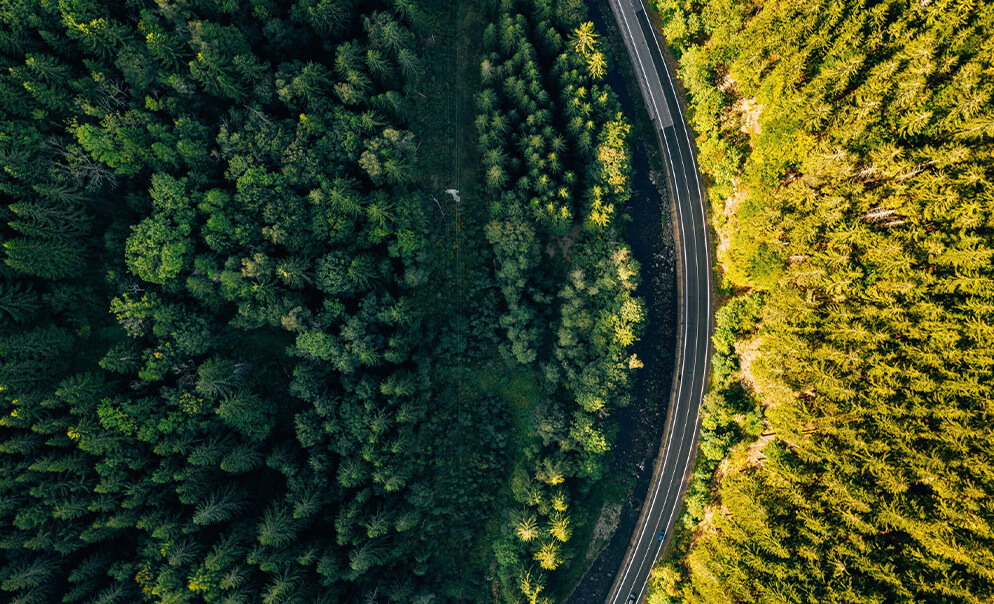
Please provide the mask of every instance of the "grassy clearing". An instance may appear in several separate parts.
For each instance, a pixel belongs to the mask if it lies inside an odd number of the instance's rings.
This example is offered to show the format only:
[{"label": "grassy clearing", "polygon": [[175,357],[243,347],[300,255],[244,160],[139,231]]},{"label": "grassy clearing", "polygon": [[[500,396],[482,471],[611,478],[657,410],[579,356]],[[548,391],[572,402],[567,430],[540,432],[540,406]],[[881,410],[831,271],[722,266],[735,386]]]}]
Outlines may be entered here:
[{"label": "grassy clearing", "polygon": [[[427,70],[417,94],[417,120],[414,124],[422,142],[418,155],[422,174],[422,183],[430,190],[440,192],[451,187],[459,189],[465,201],[467,191],[472,192],[471,199],[479,197],[478,178],[479,168],[476,145],[477,136],[474,124],[475,110],[474,92],[479,89],[480,41],[485,24],[477,2],[444,2],[433,0],[425,4],[433,25],[433,35],[423,40]],[[452,203],[451,196],[446,201]]]},{"label": "grassy clearing", "polygon": [[[467,316],[478,288],[480,273],[488,270],[489,254],[480,244],[485,241],[482,230],[487,220],[487,208],[479,182],[480,164],[476,147],[477,135],[475,124],[475,92],[479,87],[480,47],[471,42],[481,39],[485,25],[480,6],[475,2],[430,0],[423,5],[432,23],[431,35],[421,39],[425,71],[415,96],[415,120],[412,126],[420,141],[417,155],[420,183],[427,194],[423,200],[425,214],[434,227],[436,275],[445,275],[445,285],[431,294],[439,296],[431,305],[440,321],[449,321],[455,315]],[[457,203],[451,195],[445,193],[449,188],[458,190],[461,201]]]},{"label": "grassy clearing", "polygon": [[511,462],[508,467],[515,467],[525,455],[525,448],[535,439],[532,435],[532,412],[541,400],[541,385],[539,372],[535,370],[526,370],[520,366],[510,367],[500,364],[500,366],[493,366],[476,373],[481,394],[498,396],[506,402],[511,413],[511,425],[509,458]]}]

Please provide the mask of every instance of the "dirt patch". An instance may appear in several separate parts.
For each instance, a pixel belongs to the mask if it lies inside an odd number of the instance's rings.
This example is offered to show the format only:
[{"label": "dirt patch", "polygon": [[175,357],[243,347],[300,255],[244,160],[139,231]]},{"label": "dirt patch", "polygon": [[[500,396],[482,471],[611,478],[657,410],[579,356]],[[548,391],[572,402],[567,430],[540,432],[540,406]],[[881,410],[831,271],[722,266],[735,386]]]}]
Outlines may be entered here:
[{"label": "dirt patch", "polygon": [[762,467],[767,457],[763,452],[766,446],[775,439],[775,433],[771,432],[767,432],[760,436],[758,440],[749,445],[747,452],[746,462],[751,467]]},{"label": "dirt patch", "polygon": [[589,561],[599,554],[602,549],[609,543],[611,538],[619,523],[623,505],[619,503],[616,504],[606,503],[602,509],[596,525],[587,551],[585,555],[585,560]]},{"label": "dirt patch", "polygon": [[737,82],[726,72],[720,83],[718,85],[719,90],[724,93],[736,96],[739,96]]},{"label": "dirt patch", "polygon": [[761,133],[761,126],[759,122],[764,106],[755,99],[749,98],[741,98],[734,103],[732,110],[738,113],[741,121],[740,130],[741,132],[752,135],[757,135]]},{"label": "dirt patch", "polygon": [[740,92],[736,81],[726,72],[718,85],[719,90],[736,100],[725,115],[727,119],[733,119],[739,121],[739,130],[745,134],[756,135],[761,134],[761,127],[759,122],[764,106],[754,98],[743,97]]},{"label": "dirt patch", "polygon": [[[727,454],[719,463],[715,470],[712,480],[712,491],[716,493],[721,482],[725,476],[733,470],[729,457]],[[704,515],[707,519],[707,514]]]},{"label": "dirt patch", "polygon": [[740,370],[742,383],[759,397],[762,402],[762,397],[757,386],[752,371],[752,367],[754,362],[758,356],[758,350],[762,342],[760,335],[753,338],[753,339],[737,343],[735,347],[740,361]]},{"label": "dirt patch", "polygon": [[733,193],[725,199],[721,214],[721,220],[715,221],[716,227],[715,231],[717,238],[717,250],[719,258],[724,258],[730,248],[731,237],[730,234],[738,229],[738,224],[736,216],[736,211],[741,202],[745,199],[747,193],[745,188],[738,179],[733,179]]}]

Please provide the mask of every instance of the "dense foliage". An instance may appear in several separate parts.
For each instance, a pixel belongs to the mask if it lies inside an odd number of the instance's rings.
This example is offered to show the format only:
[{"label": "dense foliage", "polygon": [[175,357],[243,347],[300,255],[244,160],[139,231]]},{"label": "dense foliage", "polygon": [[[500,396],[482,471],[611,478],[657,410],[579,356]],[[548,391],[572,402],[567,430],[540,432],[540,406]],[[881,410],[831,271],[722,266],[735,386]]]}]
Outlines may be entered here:
[{"label": "dense foliage", "polygon": [[609,444],[604,421],[615,408],[627,404],[629,372],[642,364],[628,352],[643,320],[642,302],[632,297],[639,270],[622,238],[621,210],[629,194],[629,171],[626,141],[630,126],[623,120],[616,97],[602,82],[607,62],[591,22],[581,23],[579,2],[503,2],[483,38],[487,52],[481,65],[483,88],[478,97],[479,150],[484,164],[486,186],[493,200],[486,235],[493,247],[504,308],[499,322],[508,334],[503,354],[518,364],[539,369],[542,386],[541,399],[530,410],[510,479],[516,509],[495,543],[499,577],[506,594],[522,593],[532,602],[548,602],[546,571],[556,571],[571,556],[568,543],[572,533],[570,492],[586,489],[601,476]]},{"label": "dense foliage", "polygon": [[[571,503],[604,474],[611,412],[625,403],[642,306],[632,295],[638,271],[621,239],[620,208],[627,196],[626,124],[603,84],[604,57],[578,1],[505,2],[491,8],[498,21],[487,31],[479,123],[483,187],[462,197],[487,215],[485,228],[473,229],[471,208],[447,214],[421,177],[414,114],[430,66],[423,55],[449,27],[428,2],[407,0],[187,0],[30,0],[0,5],[0,196],[4,200],[0,273],[0,598],[10,602],[422,602],[539,598],[552,570],[570,561]],[[452,273],[451,257],[475,254],[474,272]]]},{"label": "dense foliage", "polygon": [[712,201],[728,288],[739,295],[718,322],[715,389],[707,400],[702,465],[709,478],[719,458],[710,499],[698,488],[684,518],[692,533],[681,559],[655,570],[653,602],[986,602],[994,598],[994,472],[994,431],[990,422],[994,363],[994,198],[991,185],[994,127],[994,8],[978,2],[836,1],[755,3],[660,0],[667,38],[681,54],[680,69],[688,89],[704,167],[713,179]]}]

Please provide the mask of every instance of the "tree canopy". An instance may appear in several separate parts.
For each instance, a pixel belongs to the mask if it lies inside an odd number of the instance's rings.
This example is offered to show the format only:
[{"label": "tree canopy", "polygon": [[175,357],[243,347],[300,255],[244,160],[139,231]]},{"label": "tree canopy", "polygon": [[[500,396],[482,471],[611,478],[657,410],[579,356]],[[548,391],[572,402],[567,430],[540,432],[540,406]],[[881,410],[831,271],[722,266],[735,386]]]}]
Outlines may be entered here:
[{"label": "tree canopy", "polygon": [[714,388],[706,401],[702,455],[684,519],[688,535],[675,559],[655,571],[653,602],[990,602],[994,569],[990,410],[992,294],[992,92],[994,10],[983,3],[874,2],[682,3],[658,2],[690,98],[703,166],[714,181],[711,196],[727,290],[738,295],[718,316]]},{"label": "tree canopy", "polygon": [[406,0],[196,0],[172,2],[64,0],[59,2],[7,2],[0,9],[0,194],[4,202],[0,235],[0,591],[7,602],[431,602],[542,599],[577,556],[568,546],[580,524],[570,507],[605,474],[614,411],[628,401],[632,344],[642,321],[635,264],[624,242],[620,208],[628,196],[627,124],[603,78],[606,60],[579,3],[569,0],[489,3],[483,75],[476,122],[481,159],[459,201],[443,207],[425,159],[422,97],[439,83],[447,4]]}]

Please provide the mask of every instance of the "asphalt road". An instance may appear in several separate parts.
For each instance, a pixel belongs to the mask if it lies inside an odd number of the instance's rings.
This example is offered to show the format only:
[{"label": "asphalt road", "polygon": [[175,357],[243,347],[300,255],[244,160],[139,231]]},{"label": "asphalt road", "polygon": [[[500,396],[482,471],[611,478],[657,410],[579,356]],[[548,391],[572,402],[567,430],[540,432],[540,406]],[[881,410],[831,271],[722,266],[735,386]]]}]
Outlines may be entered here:
[{"label": "asphalt road", "polygon": [[669,426],[664,435],[654,483],[650,486],[639,523],[634,533],[628,553],[606,602],[616,604],[645,600],[649,571],[669,541],[689,480],[691,462],[696,452],[700,418],[699,412],[708,377],[712,326],[712,289],[707,224],[703,205],[704,193],[691,138],[669,67],[664,60],[661,46],[647,16],[642,0],[609,0],[619,24],[665,157],[676,207],[679,232],[682,328],[680,332],[678,370],[667,418]]}]

